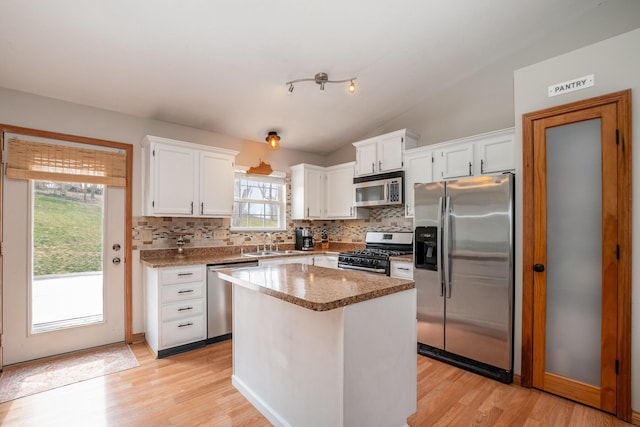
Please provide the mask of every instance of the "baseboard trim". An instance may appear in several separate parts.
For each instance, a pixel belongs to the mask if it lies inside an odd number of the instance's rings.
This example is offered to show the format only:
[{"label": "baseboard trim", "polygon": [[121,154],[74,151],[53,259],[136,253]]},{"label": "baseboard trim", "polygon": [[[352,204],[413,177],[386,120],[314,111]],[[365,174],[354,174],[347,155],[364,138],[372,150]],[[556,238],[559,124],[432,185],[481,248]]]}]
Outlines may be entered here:
[{"label": "baseboard trim", "polygon": [[521,384],[521,379],[520,375],[516,374],[514,374],[513,377],[513,384],[516,385],[520,386]]},{"label": "baseboard trim", "polygon": [[261,398],[253,392],[253,390],[249,387],[239,378],[234,373],[232,376],[232,385],[270,422],[277,427],[291,427],[291,425],[277,412]]},{"label": "baseboard trim", "polygon": [[637,426],[640,426],[640,412],[632,411],[632,416],[631,423]]}]

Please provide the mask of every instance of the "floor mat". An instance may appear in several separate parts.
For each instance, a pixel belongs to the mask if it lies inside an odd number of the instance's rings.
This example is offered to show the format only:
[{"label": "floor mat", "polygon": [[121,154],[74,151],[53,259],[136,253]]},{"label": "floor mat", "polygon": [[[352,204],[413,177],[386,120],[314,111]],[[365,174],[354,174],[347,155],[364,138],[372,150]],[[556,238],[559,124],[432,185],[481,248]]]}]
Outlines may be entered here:
[{"label": "floor mat", "polygon": [[0,375],[0,403],[89,379],[125,370],[139,366],[138,362],[128,345],[120,343],[58,357],[46,359],[6,368]]}]

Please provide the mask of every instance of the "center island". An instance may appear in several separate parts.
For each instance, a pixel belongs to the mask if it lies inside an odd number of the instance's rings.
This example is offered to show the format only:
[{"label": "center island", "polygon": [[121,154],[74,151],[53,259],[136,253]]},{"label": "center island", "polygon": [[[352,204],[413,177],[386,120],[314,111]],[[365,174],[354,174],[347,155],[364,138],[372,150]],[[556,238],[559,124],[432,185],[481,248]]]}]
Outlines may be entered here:
[{"label": "center island", "polygon": [[336,427],[340,426],[395,427],[407,426],[407,418],[416,411],[416,293],[414,281],[367,273],[332,269],[301,264],[285,264],[227,270],[220,270],[219,276],[233,284],[233,385],[275,426]]}]

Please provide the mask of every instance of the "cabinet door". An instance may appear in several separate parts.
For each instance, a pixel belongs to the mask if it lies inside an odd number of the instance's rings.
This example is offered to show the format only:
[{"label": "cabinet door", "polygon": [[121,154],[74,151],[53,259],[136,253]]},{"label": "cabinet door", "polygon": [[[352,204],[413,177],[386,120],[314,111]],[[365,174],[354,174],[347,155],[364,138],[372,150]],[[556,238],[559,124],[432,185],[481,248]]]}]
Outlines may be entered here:
[{"label": "cabinet door", "polygon": [[306,207],[305,218],[321,218],[323,214],[324,192],[324,173],[320,170],[307,168],[304,175],[305,177],[305,195]]},{"label": "cabinet door", "polygon": [[373,140],[365,144],[358,145],[356,148],[356,175],[360,176],[365,175],[370,175],[378,171],[377,156],[377,140]]},{"label": "cabinet door", "polygon": [[325,188],[326,194],[326,218],[349,218],[354,216],[353,200],[354,202],[353,176],[354,170],[352,166],[342,168],[328,169],[326,175],[326,184]]},{"label": "cabinet door", "polygon": [[419,183],[429,183],[433,181],[433,154],[431,151],[413,155],[405,155],[405,217],[413,217],[414,213],[414,184]]},{"label": "cabinet door", "polygon": [[514,147],[514,135],[512,132],[505,135],[495,136],[485,140],[479,141],[476,145],[477,158],[475,166],[479,166],[479,174],[489,174],[513,170],[515,167],[513,145]]},{"label": "cabinet door", "polygon": [[378,141],[377,166],[377,170],[380,172],[384,172],[392,170],[397,170],[402,168],[403,137],[399,135],[393,135],[395,136],[383,137]]},{"label": "cabinet door", "polygon": [[442,149],[436,159],[438,163],[441,178],[446,179],[473,176],[473,149],[474,147],[472,143],[466,143],[464,144],[458,144]]},{"label": "cabinet door", "polygon": [[200,201],[196,214],[204,216],[210,215],[221,216],[230,216],[232,213],[233,201],[234,181],[233,160],[226,156],[215,153],[203,152],[200,155],[200,187],[199,191]]},{"label": "cabinet door", "polygon": [[196,190],[195,152],[190,149],[169,145],[156,144],[152,145],[153,178],[151,185],[153,189],[153,213],[189,216],[194,214],[194,205]]}]

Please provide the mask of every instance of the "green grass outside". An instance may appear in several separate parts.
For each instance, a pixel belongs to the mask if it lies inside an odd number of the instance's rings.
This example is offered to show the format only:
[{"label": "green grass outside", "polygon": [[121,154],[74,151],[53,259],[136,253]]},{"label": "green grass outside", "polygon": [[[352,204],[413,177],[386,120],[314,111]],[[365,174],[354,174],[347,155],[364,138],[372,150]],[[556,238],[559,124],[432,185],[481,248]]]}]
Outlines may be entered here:
[{"label": "green grass outside", "polygon": [[36,193],[34,197],[34,276],[95,271],[102,271],[102,209],[99,205],[66,199],[60,196],[48,195]]}]

